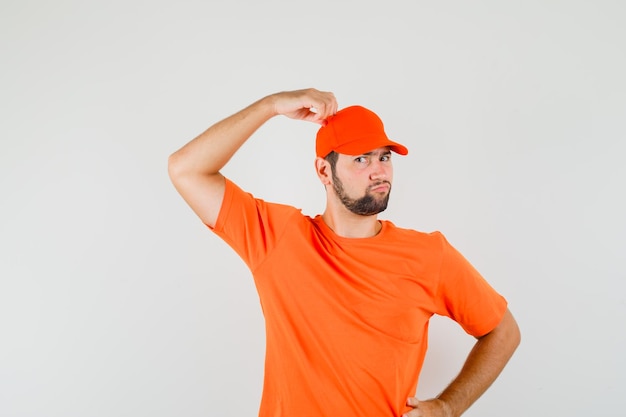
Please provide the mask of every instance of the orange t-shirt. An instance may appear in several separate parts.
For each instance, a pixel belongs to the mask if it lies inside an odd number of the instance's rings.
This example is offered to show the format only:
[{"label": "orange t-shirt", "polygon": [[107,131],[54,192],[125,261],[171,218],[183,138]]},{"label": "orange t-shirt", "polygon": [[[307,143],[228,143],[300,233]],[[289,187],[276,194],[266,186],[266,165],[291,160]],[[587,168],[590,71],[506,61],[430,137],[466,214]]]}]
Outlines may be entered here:
[{"label": "orange t-shirt", "polygon": [[506,302],[446,240],[441,233],[425,233],[398,228],[389,221],[383,221],[380,233],[374,237],[356,239],[339,237],[317,216],[313,218],[304,215],[295,207],[264,202],[243,191],[227,179],[222,209],[213,230],[241,256],[253,274],[266,323],[266,352],[264,385],[259,417],[304,416],[324,417],[347,416],[396,417],[410,410],[405,404],[407,398],[414,395],[427,346],[428,319],[434,314],[445,315],[456,321],[471,335],[482,336],[496,327],[506,310]]}]

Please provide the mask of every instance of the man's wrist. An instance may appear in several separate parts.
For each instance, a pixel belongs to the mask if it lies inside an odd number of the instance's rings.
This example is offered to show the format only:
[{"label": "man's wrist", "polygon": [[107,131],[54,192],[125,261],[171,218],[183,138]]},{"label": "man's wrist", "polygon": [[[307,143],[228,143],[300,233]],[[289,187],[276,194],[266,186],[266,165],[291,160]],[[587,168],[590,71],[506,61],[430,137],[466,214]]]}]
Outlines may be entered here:
[{"label": "man's wrist", "polygon": [[266,96],[261,99],[257,102],[268,119],[279,115],[280,113],[277,108],[276,104],[278,99],[278,93],[274,93]]},{"label": "man's wrist", "polygon": [[446,394],[442,394],[436,398],[441,403],[441,408],[445,417],[460,417],[463,412],[454,407],[454,403]]}]

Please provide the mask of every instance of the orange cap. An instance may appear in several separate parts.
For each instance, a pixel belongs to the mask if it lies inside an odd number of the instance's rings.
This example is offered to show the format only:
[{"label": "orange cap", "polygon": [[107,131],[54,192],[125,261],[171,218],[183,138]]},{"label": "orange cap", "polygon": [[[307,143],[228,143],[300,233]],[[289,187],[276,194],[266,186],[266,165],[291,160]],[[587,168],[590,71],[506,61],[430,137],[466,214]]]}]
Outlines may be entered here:
[{"label": "orange cap", "polygon": [[316,138],[316,155],[323,158],[332,151],[349,155],[359,155],[381,147],[389,146],[391,150],[401,155],[405,155],[409,152],[406,147],[389,139],[385,133],[382,121],[374,112],[361,106],[351,106],[343,109],[327,119],[327,123],[318,130]]}]

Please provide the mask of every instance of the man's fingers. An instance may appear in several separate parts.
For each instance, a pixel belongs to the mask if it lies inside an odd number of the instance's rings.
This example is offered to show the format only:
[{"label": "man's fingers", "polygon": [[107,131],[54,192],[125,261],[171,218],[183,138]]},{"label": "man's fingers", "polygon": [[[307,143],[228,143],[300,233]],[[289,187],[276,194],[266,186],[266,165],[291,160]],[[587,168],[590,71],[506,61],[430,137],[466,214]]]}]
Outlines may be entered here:
[{"label": "man's fingers", "polygon": [[409,397],[406,403],[408,406],[415,407],[419,404],[419,399],[418,401],[417,397]]},{"label": "man's fingers", "polygon": [[309,108],[308,120],[315,122],[319,124],[325,124],[325,120],[329,117],[333,115],[335,110],[336,106],[332,103],[322,101],[317,103]]},{"label": "man's fingers", "polygon": [[323,125],[325,125],[328,118],[336,114],[338,109],[338,104],[333,94],[331,93],[326,93],[325,101],[320,102],[317,106],[314,107],[316,115],[315,121]]},{"label": "man's fingers", "polygon": [[274,104],[276,113],[284,115],[291,118],[305,120],[324,125],[327,118],[336,113],[338,107],[336,98],[332,92],[325,92],[311,88],[307,89],[278,93],[274,95]]},{"label": "man's fingers", "polygon": [[422,416],[422,414],[420,410],[416,408],[419,404],[419,400],[415,397],[409,397],[406,402],[407,407],[408,406],[413,407],[413,410],[410,411],[403,414],[402,417],[418,417]]},{"label": "man's fingers", "polygon": [[309,108],[310,111],[316,114],[317,118],[321,119],[325,119],[330,116],[336,112],[337,104],[336,98],[332,92],[324,92],[314,89],[310,89],[305,92],[309,94],[312,101],[311,105]]}]

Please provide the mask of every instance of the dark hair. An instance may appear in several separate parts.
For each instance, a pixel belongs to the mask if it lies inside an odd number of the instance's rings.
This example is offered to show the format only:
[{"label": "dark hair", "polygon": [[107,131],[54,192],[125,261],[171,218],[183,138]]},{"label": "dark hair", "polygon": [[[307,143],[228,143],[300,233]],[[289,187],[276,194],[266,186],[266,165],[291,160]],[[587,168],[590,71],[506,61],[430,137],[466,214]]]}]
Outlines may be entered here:
[{"label": "dark hair", "polygon": [[334,151],[331,151],[324,159],[330,164],[332,172],[334,173],[336,165],[338,158],[338,153]]}]

